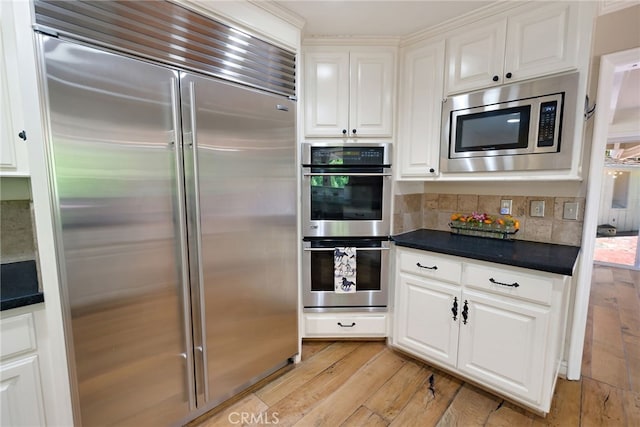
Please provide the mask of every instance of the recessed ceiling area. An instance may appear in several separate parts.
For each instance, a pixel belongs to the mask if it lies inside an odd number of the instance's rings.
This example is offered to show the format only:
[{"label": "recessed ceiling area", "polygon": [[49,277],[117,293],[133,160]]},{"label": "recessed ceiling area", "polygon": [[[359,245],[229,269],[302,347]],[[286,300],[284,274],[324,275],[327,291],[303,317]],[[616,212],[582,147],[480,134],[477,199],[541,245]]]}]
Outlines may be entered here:
[{"label": "recessed ceiling area", "polygon": [[616,72],[612,89],[612,95],[609,112],[610,116],[607,148],[611,157],[608,162],[617,164],[638,165],[640,156],[640,64],[631,64],[624,69]]},{"label": "recessed ceiling area", "polygon": [[314,0],[278,1],[277,4],[288,9],[303,18],[306,22],[303,32],[303,37],[342,36],[366,36],[399,37],[406,36],[442,23],[453,18],[461,16],[494,3],[494,1],[473,0],[447,1],[442,0],[424,1],[412,1],[328,0],[322,1]]}]

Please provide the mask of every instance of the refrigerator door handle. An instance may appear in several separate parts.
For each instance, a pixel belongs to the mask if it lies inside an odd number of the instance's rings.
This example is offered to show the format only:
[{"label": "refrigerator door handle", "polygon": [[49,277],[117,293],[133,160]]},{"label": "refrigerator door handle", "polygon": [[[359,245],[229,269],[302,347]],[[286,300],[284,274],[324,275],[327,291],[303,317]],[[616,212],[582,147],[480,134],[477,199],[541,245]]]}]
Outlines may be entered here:
[{"label": "refrigerator door handle", "polygon": [[187,121],[189,128],[186,134],[191,137],[184,149],[191,149],[191,170],[190,179],[187,183],[191,190],[190,196],[188,200],[192,213],[192,226],[190,231],[193,235],[195,243],[195,254],[191,257],[195,262],[194,268],[197,273],[192,282],[193,291],[197,297],[194,302],[194,343],[197,355],[196,359],[198,376],[196,380],[196,390],[198,402],[209,402],[209,396],[207,361],[207,350],[205,341],[206,333],[205,310],[203,306],[205,300],[204,291],[204,281],[202,267],[202,247],[200,203],[198,159],[196,106],[195,81],[188,81],[188,116]]},{"label": "refrigerator door handle", "polygon": [[171,100],[172,118],[174,133],[171,143],[174,151],[176,178],[176,211],[178,218],[177,224],[180,255],[181,259],[179,264],[183,307],[183,321],[185,329],[185,352],[179,355],[185,359],[186,369],[186,383],[189,406],[192,411],[196,408],[194,378],[193,352],[188,349],[194,348],[189,328],[190,324],[191,300],[189,290],[188,253],[186,227],[186,213],[185,202],[186,198],[183,183],[184,177],[183,157],[181,148],[180,117],[180,97],[178,76],[172,76],[171,81]]}]

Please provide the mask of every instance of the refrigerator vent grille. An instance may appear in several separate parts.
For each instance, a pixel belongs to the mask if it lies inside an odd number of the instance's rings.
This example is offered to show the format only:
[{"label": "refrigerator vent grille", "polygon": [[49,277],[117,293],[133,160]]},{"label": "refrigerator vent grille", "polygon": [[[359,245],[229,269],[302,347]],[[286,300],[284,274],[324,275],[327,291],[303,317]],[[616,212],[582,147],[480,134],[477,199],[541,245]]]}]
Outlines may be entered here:
[{"label": "refrigerator vent grille", "polygon": [[52,29],[64,36],[90,42],[185,69],[196,71],[288,96],[295,96],[295,54],[287,51],[175,4],[165,1],[71,1],[35,0],[36,26]]}]

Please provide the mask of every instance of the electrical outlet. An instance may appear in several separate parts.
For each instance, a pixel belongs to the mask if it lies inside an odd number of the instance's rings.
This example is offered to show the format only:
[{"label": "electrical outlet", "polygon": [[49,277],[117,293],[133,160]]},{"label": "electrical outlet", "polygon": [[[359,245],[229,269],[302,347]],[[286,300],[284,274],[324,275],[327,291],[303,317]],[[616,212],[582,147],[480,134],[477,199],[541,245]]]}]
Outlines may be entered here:
[{"label": "electrical outlet", "polygon": [[545,201],[543,200],[541,201],[531,201],[530,206],[530,216],[533,217],[544,217],[545,207]]},{"label": "electrical outlet", "polygon": [[501,200],[500,213],[502,215],[509,215],[511,214],[512,206],[512,200]]},{"label": "electrical outlet", "polygon": [[565,202],[563,206],[563,219],[568,220],[577,220],[578,218],[578,211],[579,203],[577,202]]}]

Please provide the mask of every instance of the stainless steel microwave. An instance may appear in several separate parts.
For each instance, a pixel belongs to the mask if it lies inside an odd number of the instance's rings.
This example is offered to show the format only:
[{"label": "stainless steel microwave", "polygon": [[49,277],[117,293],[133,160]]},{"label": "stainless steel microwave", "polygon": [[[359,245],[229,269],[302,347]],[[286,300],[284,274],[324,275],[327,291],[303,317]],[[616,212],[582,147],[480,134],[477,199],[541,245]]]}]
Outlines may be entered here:
[{"label": "stainless steel microwave", "polygon": [[481,91],[453,96],[444,101],[442,119],[441,172],[467,172],[570,169],[571,165],[577,101],[578,72],[537,80],[496,87]]}]

